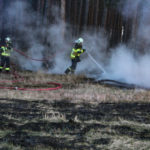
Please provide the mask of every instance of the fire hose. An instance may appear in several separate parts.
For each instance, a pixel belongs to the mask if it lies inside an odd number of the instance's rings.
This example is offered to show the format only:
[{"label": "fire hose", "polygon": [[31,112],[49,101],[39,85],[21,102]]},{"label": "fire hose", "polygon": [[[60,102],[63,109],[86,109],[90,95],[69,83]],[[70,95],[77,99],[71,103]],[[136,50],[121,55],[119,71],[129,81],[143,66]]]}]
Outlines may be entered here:
[{"label": "fire hose", "polygon": [[[47,82],[44,84],[51,85],[55,86],[56,87],[41,88],[27,88],[15,87],[17,86],[13,87],[5,87],[0,85],[0,89],[3,89],[16,90],[32,91],[44,91],[57,90],[63,87],[62,86],[60,83],[52,82]],[[10,82],[13,83],[23,82],[24,80],[24,78],[18,74],[17,75],[15,68],[13,73],[12,71],[13,77],[14,75],[15,80],[5,81],[0,81],[0,83],[4,83],[2,84]],[[43,61],[43,62],[48,60],[49,58],[42,59],[38,59],[32,58],[26,55],[22,52],[18,50],[14,49],[16,52],[25,57],[34,61]],[[40,83],[37,83],[33,82],[34,86],[35,85]],[[12,66],[14,66],[16,65],[12,63]]]},{"label": "fire hose", "polygon": [[25,57],[28,59],[35,61],[43,61],[43,62],[48,60],[52,57],[51,56],[43,59],[39,59],[33,58],[27,55],[21,51],[20,51],[16,49],[14,49],[16,52]]}]

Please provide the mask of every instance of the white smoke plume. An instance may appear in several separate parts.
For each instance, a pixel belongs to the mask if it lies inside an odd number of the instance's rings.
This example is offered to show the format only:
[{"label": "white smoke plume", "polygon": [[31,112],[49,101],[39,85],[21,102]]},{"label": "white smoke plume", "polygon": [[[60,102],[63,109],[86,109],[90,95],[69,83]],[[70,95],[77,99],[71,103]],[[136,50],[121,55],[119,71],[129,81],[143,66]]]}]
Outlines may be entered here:
[{"label": "white smoke plume", "polygon": [[[149,37],[150,29],[150,1],[148,0],[142,1],[144,0],[135,0],[133,1],[127,0],[124,2],[124,6],[122,10],[122,14],[126,17],[128,17],[132,18],[136,16],[138,20],[138,25],[136,31],[137,35],[134,35],[136,40],[132,43],[129,44],[131,47],[130,47],[126,45],[120,45],[114,49],[112,49],[112,55],[110,59],[110,65],[107,66],[107,74],[105,78],[113,79],[118,81],[126,82],[131,84],[135,84],[140,86],[150,88],[150,67],[149,69],[150,63],[150,35]],[[136,48],[135,46],[134,49],[131,48],[132,44],[136,44]]]},{"label": "white smoke plume", "polygon": [[138,8],[140,5],[138,4],[142,4],[142,0],[133,0],[135,1],[127,0],[123,0],[125,1],[121,0],[120,2],[122,6],[121,8],[119,4],[119,7],[118,8],[121,13],[126,17],[134,17],[137,12]]},{"label": "white smoke plume", "polygon": [[116,51],[112,54],[112,56],[110,60],[110,64],[111,65],[107,66],[108,71],[105,77],[106,78],[115,80],[131,84],[135,84],[139,86],[146,87],[150,87],[150,83],[149,85],[150,79],[150,72],[149,68],[150,64],[150,55],[146,54],[138,57],[131,53],[132,50],[126,46],[124,45],[120,45],[114,50],[112,51]]},{"label": "white smoke plume", "polygon": [[[55,6],[51,11],[55,17],[54,16],[55,21],[52,25],[52,23],[49,24],[47,19],[42,17],[39,13],[33,11],[31,7],[27,1],[14,1],[8,8],[7,10],[8,14],[8,19],[10,23],[14,24],[14,28],[17,32],[14,35],[15,47],[21,51],[26,51],[25,55],[27,55],[32,58],[40,60],[41,60],[45,59],[42,57],[48,58],[53,68],[47,72],[54,73],[63,73],[67,66],[68,62],[65,57],[66,57],[69,50],[70,45],[70,41],[66,41],[62,32],[63,31],[64,23],[60,18],[59,15],[58,10]],[[17,53],[15,53],[15,57],[23,69],[28,69],[34,71],[42,70],[43,66],[42,67],[43,62],[39,61],[33,61]],[[8,27],[13,26],[8,23],[7,25]],[[23,50],[19,48],[23,46]]]}]

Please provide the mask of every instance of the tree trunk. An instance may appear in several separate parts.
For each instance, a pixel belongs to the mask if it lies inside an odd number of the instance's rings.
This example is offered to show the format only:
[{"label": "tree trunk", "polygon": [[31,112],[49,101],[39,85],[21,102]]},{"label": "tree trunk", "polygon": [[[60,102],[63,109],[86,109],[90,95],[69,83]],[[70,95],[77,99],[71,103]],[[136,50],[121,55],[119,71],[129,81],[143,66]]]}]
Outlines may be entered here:
[{"label": "tree trunk", "polygon": [[65,30],[66,26],[65,25],[65,20],[67,19],[65,19],[66,5],[66,0],[61,0],[61,12],[62,26],[62,36],[65,37]]}]

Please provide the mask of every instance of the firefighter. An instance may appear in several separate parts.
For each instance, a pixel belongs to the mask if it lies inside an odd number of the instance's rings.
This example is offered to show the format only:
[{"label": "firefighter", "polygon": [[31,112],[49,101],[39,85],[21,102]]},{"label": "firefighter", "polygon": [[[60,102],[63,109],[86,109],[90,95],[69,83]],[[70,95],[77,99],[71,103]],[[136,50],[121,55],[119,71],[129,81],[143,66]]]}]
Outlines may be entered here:
[{"label": "firefighter", "polygon": [[65,70],[65,74],[70,74],[68,73],[74,74],[75,70],[77,66],[77,63],[80,62],[80,55],[86,51],[86,50],[82,48],[83,43],[83,39],[81,38],[79,38],[79,39],[75,41],[75,45],[73,49],[72,50],[70,58],[71,58],[72,64],[70,67]]},{"label": "firefighter", "polygon": [[5,40],[5,46],[1,46],[0,50],[1,56],[1,58],[0,71],[1,73],[5,65],[5,70],[8,74],[10,70],[10,57],[12,50],[13,52],[12,43],[10,37],[6,37]]}]

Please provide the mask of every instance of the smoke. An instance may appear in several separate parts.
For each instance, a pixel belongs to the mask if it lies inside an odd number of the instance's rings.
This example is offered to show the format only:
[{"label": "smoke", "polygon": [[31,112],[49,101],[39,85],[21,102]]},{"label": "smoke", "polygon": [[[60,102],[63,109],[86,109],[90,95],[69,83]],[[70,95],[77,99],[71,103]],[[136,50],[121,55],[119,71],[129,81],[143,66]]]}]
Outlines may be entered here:
[{"label": "smoke", "polygon": [[[150,87],[150,68],[149,70],[150,62],[150,35],[149,37],[150,29],[150,1],[148,0],[142,1],[144,0],[133,0],[135,1],[126,0],[123,4],[122,14],[126,17],[134,19],[135,16],[137,20],[136,34],[134,36],[135,41],[131,41],[134,42],[129,44],[131,46],[121,44],[115,48],[110,51],[112,51],[112,55],[110,59],[109,64],[107,67],[107,74],[103,77],[119,81],[135,84],[144,87]],[[135,47],[131,45],[136,45],[136,47]],[[135,48],[130,48],[133,47]]]},{"label": "smoke", "polygon": [[146,54],[147,55],[138,56],[138,57],[134,55],[135,54],[131,52],[135,50],[133,50],[129,48],[125,45],[120,45],[114,50],[112,51],[116,51],[112,54],[112,56],[110,60],[110,64],[111,65],[107,66],[107,71],[108,71],[105,77],[106,78],[115,80],[132,84],[134,84],[145,87],[150,87],[149,83],[150,81],[150,72],[149,68],[150,64],[150,55]]},{"label": "smoke", "polygon": [[141,4],[142,4],[142,0],[133,0],[135,1],[128,0],[124,0],[126,1],[121,1],[119,7],[118,8],[119,10],[125,17],[130,18],[134,17],[136,14],[140,3]]},{"label": "smoke", "polygon": [[[12,37],[15,44],[15,48],[25,52],[25,55],[27,55],[32,58],[41,60],[45,58],[49,58],[47,64],[45,65],[50,65],[46,68],[52,67],[51,68],[48,72],[53,73],[63,73],[67,66],[69,60],[66,57],[70,47],[70,41],[66,41],[64,38],[64,34],[63,31],[65,27],[64,23],[59,16],[58,8],[57,7],[53,7],[51,11],[51,15],[53,22],[49,22],[46,17],[41,16],[41,14],[37,12],[34,12],[29,3],[30,2],[24,1],[15,1],[8,7],[7,12],[8,16],[7,16],[9,21],[6,25],[8,29],[13,26],[13,28],[15,31],[14,37]],[[16,60],[23,69],[31,70],[34,71],[43,70],[43,62],[39,61],[33,61],[17,53],[15,53],[15,56]]]},{"label": "smoke", "polygon": [[134,41],[137,46],[137,49],[142,49],[143,52],[147,52],[149,51],[150,43],[149,33],[150,31],[150,13],[150,1],[148,0],[135,0],[133,1],[127,0],[122,3],[123,7],[121,11],[124,17],[131,18],[133,20],[135,20],[133,30],[136,31],[136,32],[133,38],[137,41]]},{"label": "smoke", "polygon": [[93,57],[106,71],[104,74],[98,75],[102,73],[98,66],[88,58],[84,59],[81,63],[81,66],[78,67],[78,71],[84,70],[88,76],[91,72],[90,76],[94,77],[97,79],[110,79],[128,83],[138,85],[142,87],[150,87],[150,68],[149,70],[150,62],[150,35],[149,37],[150,29],[150,1],[148,0],[142,1],[144,0],[134,0],[133,2],[129,0],[124,0],[126,1],[121,1],[121,6],[119,10],[125,18],[136,19],[137,22],[136,27],[136,33],[134,36],[131,32],[131,38],[127,44],[120,44],[114,48],[110,50],[111,54],[111,57],[110,55],[105,53],[107,49],[108,43],[108,41],[105,35],[102,31],[98,33],[93,34],[89,33],[84,34],[86,40],[86,44],[87,50],[91,53]]}]

